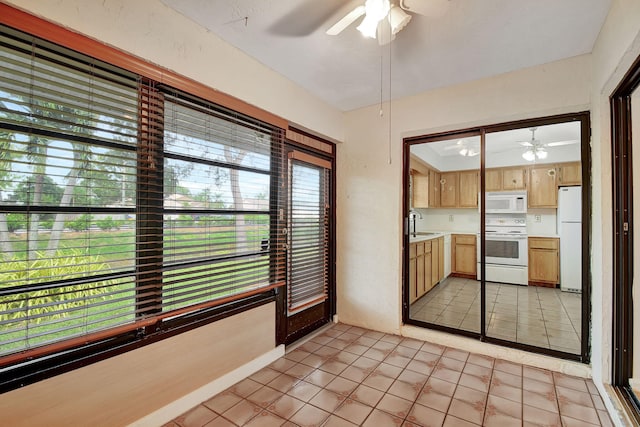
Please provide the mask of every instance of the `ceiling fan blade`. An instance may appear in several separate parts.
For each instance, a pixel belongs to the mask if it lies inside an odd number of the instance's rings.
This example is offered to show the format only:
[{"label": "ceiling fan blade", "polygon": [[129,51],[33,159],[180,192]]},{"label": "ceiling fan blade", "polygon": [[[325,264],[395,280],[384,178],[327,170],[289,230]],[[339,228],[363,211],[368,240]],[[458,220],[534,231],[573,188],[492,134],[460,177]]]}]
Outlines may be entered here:
[{"label": "ceiling fan blade", "polygon": [[399,5],[403,9],[409,12],[432,18],[442,17],[446,12],[449,6],[449,0],[401,0]]},{"label": "ceiling fan blade", "polygon": [[518,141],[520,142],[516,142],[516,143],[521,145],[522,146],[529,147],[534,145],[529,141]]},{"label": "ceiling fan blade", "polygon": [[324,27],[326,22],[344,5],[344,0],[325,0],[321,1],[313,0],[300,0],[298,5],[286,14],[270,25],[267,29],[268,32],[274,35],[286,37],[304,37],[309,35],[319,29]]},{"label": "ceiling fan blade", "polygon": [[326,31],[326,35],[337,35],[340,33],[359,18],[365,14],[365,5],[360,5],[354,9],[337,22]]},{"label": "ceiling fan blade", "polygon": [[569,145],[570,145],[578,143],[578,140],[566,140],[562,141],[558,141],[545,144],[550,147]]}]

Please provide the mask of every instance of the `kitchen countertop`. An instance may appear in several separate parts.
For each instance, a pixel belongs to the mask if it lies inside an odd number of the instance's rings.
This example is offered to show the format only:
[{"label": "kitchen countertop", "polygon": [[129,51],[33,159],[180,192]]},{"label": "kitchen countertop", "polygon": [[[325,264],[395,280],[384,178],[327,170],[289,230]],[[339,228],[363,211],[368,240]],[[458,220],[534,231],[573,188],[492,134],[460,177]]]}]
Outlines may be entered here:
[{"label": "kitchen countertop", "polygon": [[421,232],[417,232],[415,238],[412,233],[411,235],[410,233],[410,240],[409,238],[410,243],[414,243],[431,240],[437,238],[442,237],[446,234],[442,232],[435,232],[429,233]]},{"label": "kitchen countertop", "polygon": [[528,237],[539,238],[560,238],[560,236],[555,234],[529,234]]}]

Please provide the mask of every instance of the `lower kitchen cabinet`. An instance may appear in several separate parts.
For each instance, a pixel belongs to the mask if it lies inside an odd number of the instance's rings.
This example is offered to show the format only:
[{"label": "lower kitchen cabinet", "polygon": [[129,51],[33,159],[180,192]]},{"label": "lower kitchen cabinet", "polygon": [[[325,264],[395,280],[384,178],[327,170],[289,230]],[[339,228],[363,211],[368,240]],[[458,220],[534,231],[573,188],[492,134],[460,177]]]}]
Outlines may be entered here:
[{"label": "lower kitchen cabinet", "polygon": [[451,256],[452,262],[452,274],[463,277],[476,278],[477,265],[476,234],[452,234],[452,252]]},{"label": "lower kitchen cabinet", "polygon": [[556,287],[559,282],[559,238],[530,237],[528,240],[528,275],[529,285],[552,287]]},{"label": "lower kitchen cabinet", "polygon": [[411,243],[409,249],[409,291],[410,303],[412,303],[430,290],[444,278],[444,238],[440,237],[425,241]]}]

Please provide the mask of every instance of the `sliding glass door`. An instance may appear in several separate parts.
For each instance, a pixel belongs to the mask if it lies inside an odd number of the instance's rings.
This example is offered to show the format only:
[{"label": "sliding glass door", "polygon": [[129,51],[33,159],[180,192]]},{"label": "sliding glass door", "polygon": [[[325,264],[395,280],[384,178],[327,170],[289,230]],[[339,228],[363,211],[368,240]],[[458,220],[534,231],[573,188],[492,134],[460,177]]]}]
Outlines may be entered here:
[{"label": "sliding glass door", "polygon": [[405,140],[405,208],[406,212],[404,318],[407,323],[478,337],[485,340],[577,360],[588,360],[587,343],[582,338],[588,325],[588,264],[581,247],[588,247],[588,183],[583,182],[588,154],[588,114],[579,114],[544,118]]}]

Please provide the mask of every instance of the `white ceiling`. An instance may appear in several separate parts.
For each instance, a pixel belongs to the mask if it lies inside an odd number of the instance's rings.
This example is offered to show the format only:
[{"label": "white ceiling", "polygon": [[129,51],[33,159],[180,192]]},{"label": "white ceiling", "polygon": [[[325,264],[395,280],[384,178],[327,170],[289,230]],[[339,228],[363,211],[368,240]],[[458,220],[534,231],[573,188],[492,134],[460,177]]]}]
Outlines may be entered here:
[{"label": "white ceiling", "polygon": [[448,86],[591,52],[612,0],[450,0],[448,9],[442,18],[429,18],[416,14],[391,44],[381,48],[376,41],[362,37],[356,29],[359,20],[337,36],[326,36],[325,30],[364,0],[161,0],[166,4],[274,70],[295,82],[336,108],[346,111],[378,103],[382,99],[395,99],[435,88]]},{"label": "white ceiling", "polygon": [[[480,155],[470,157],[459,155],[461,145],[479,152],[480,146],[480,136],[475,136],[462,139],[451,139],[420,144],[411,146],[411,154],[416,156],[429,165],[441,171],[479,169],[480,165]],[[536,127],[535,140],[543,145],[548,154],[547,158],[543,160],[537,160],[536,163],[576,162],[581,160],[581,135],[580,122],[573,121]],[[533,163],[523,159],[522,155],[529,147],[522,144],[531,141],[532,135],[530,128],[522,128],[499,132],[491,132],[486,134],[486,167],[496,167],[526,165]],[[558,141],[564,145],[554,146]]]}]

